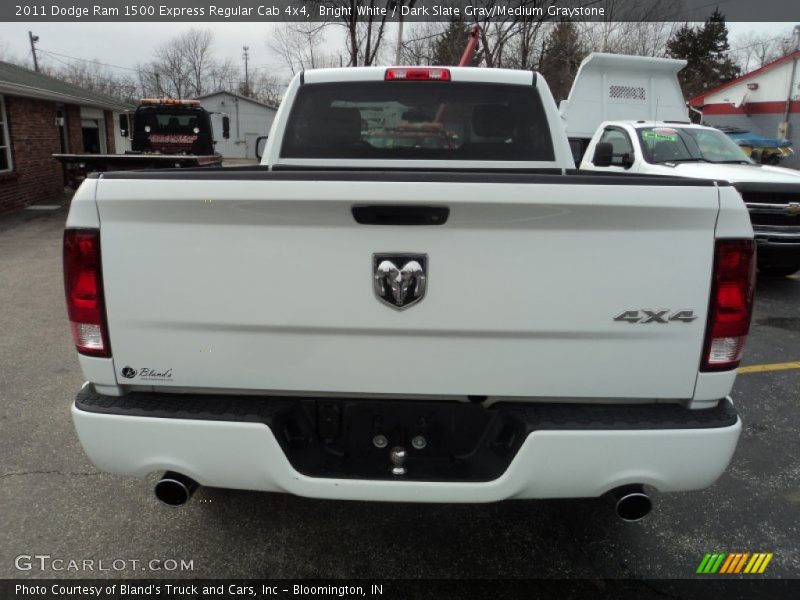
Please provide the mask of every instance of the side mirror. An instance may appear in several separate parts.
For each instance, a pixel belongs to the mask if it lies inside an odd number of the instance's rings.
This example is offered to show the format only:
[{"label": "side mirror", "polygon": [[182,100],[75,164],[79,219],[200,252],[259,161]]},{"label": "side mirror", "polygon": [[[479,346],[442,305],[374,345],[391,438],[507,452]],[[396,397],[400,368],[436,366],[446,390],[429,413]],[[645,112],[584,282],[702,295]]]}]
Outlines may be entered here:
[{"label": "side mirror", "polygon": [[123,138],[128,136],[128,115],[123,113],[119,115],[119,128],[120,134]]},{"label": "side mirror", "polygon": [[627,169],[633,166],[634,162],[633,156],[629,153],[624,153],[621,158],[620,166]]},{"label": "side mirror", "polygon": [[230,139],[230,118],[225,114],[222,118],[223,136],[224,139]]},{"label": "side mirror", "polygon": [[612,143],[602,142],[596,145],[594,155],[592,161],[593,164],[598,167],[608,167],[612,165],[613,149]]},{"label": "side mirror", "polygon": [[256,139],[255,150],[256,159],[260,160],[262,158],[263,152],[268,136],[261,136]]}]

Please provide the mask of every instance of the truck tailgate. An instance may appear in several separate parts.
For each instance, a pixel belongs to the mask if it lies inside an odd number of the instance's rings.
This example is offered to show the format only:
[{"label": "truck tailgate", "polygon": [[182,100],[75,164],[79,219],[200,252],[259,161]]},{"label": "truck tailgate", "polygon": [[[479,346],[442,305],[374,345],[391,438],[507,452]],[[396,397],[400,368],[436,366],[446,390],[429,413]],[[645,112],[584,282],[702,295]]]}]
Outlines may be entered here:
[{"label": "truck tailgate", "polygon": [[[519,396],[553,398],[691,398],[703,346],[719,190],[703,182],[666,185],[647,180],[570,176],[454,178],[407,174],[394,181],[352,173],[346,177],[282,177],[277,173],[230,178],[188,175],[127,179],[125,173],[100,179],[97,189],[110,341],[118,382],[125,385],[333,393]],[[427,293],[419,303],[400,312],[378,301],[373,290],[373,253],[418,253],[428,255]],[[450,218],[441,226],[358,225],[351,212],[353,204],[420,204],[450,207]],[[625,310],[694,310],[695,321],[637,323],[613,320]]]}]

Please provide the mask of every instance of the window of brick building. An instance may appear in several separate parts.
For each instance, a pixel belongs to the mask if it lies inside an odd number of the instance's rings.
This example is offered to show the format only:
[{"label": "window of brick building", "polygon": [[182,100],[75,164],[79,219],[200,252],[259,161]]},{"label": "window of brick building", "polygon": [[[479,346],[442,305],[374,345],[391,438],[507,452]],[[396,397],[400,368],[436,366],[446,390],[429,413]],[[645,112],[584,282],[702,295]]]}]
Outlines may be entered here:
[{"label": "window of brick building", "polygon": [[0,94],[0,172],[10,171],[12,167],[11,151],[7,115],[5,108],[4,98]]}]

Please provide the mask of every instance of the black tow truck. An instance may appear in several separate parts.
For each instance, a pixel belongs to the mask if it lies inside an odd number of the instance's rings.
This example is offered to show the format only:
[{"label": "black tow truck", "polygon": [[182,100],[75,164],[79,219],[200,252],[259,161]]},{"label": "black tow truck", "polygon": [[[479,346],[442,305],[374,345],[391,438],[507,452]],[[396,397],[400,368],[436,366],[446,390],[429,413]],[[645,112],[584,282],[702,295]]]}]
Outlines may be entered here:
[{"label": "black tow truck", "polygon": [[[172,99],[142,99],[133,113],[122,113],[119,120],[120,136],[131,138],[131,150],[121,154],[52,154],[64,166],[67,183],[75,188],[91,172],[168,168],[205,167],[221,166],[222,156],[215,151],[211,114],[203,108],[198,100]],[[229,117],[222,115],[223,138],[228,140],[230,133]]]}]

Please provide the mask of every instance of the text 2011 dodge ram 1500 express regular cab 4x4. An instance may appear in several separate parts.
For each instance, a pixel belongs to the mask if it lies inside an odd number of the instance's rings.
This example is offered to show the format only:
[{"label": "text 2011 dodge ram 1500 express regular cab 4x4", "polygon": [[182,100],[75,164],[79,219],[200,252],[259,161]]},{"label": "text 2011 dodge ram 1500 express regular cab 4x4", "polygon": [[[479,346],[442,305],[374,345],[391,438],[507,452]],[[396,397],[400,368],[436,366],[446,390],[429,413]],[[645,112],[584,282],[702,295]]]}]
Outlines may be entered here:
[{"label": "text 2011 dodge ram 1500 express regular cab 4x4", "polygon": [[65,278],[69,317],[86,382],[71,411],[82,445],[93,462],[104,471],[140,476],[166,469],[155,492],[173,506],[185,502],[197,484],[338,499],[434,502],[485,502],[506,499],[619,495],[619,514],[637,519],[650,509],[644,485],[664,491],[703,489],[717,479],[731,460],[741,428],[730,394],[749,326],[753,289],[753,240],[748,214],[735,188],[710,180],[576,174],[559,114],[545,81],[532,72],[467,68],[360,68],[307,71],[293,80],[277,113],[261,167],[104,173],[86,181],[74,197],[65,232]]}]

